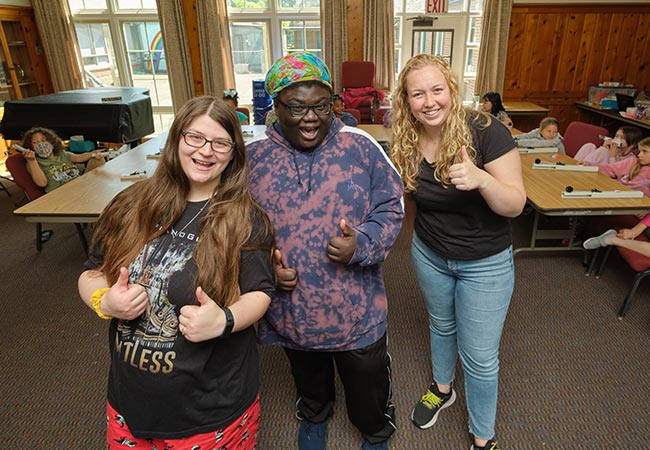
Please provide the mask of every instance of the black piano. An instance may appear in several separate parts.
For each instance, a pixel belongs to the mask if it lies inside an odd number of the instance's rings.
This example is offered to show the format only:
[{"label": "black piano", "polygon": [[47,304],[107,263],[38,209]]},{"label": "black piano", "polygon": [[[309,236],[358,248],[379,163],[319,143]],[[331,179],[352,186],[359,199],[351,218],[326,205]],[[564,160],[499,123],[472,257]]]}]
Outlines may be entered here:
[{"label": "black piano", "polygon": [[148,89],[132,87],[102,87],[74,90],[4,102],[4,114],[0,127],[0,133],[7,139],[21,139],[24,132],[36,126],[52,129],[65,141],[74,135],[83,135],[85,140],[121,143],[129,143],[137,141],[143,137],[154,132],[152,107]]}]

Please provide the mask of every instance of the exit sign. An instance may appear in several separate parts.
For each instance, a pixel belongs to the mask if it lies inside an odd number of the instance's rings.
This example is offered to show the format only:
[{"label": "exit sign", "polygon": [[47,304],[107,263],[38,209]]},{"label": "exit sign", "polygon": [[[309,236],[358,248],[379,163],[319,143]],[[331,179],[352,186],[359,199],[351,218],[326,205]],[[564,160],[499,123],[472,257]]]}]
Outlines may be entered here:
[{"label": "exit sign", "polygon": [[430,14],[445,13],[447,12],[447,0],[426,0],[426,14]]}]

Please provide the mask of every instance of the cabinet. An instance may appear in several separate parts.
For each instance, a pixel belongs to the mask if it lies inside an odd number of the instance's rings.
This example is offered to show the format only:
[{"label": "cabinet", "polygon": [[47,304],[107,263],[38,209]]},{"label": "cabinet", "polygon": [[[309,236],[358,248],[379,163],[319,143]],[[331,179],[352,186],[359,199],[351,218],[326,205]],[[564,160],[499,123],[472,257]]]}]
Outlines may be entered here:
[{"label": "cabinet", "polygon": [[39,35],[35,22],[32,8],[0,6],[0,107],[6,100],[13,100],[51,93],[52,87]]}]

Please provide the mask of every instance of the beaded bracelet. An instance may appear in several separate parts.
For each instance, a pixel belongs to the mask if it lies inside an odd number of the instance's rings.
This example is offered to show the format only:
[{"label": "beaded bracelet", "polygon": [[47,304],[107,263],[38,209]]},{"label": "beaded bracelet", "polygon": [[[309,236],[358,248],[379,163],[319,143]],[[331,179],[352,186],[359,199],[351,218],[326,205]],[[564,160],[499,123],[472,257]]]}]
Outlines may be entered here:
[{"label": "beaded bracelet", "polygon": [[92,305],[94,310],[99,317],[106,320],[112,319],[112,317],[103,314],[100,308],[101,300],[103,296],[106,292],[110,290],[110,288],[104,288],[98,289],[93,292],[91,296]]}]

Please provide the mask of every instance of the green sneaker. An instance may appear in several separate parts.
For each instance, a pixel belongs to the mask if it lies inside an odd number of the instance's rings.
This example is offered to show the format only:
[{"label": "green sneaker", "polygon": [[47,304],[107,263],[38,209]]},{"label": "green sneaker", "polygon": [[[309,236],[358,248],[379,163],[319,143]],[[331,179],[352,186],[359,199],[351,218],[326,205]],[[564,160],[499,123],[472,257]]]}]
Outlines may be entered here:
[{"label": "green sneaker", "polygon": [[425,429],[430,427],[435,424],[441,411],[454,403],[456,399],[456,394],[452,387],[450,392],[446,394],[442,394],[438,389],[435,383],[432,383],[427,391],[413,409],[411,416],[412,421],[419,429]]}]

